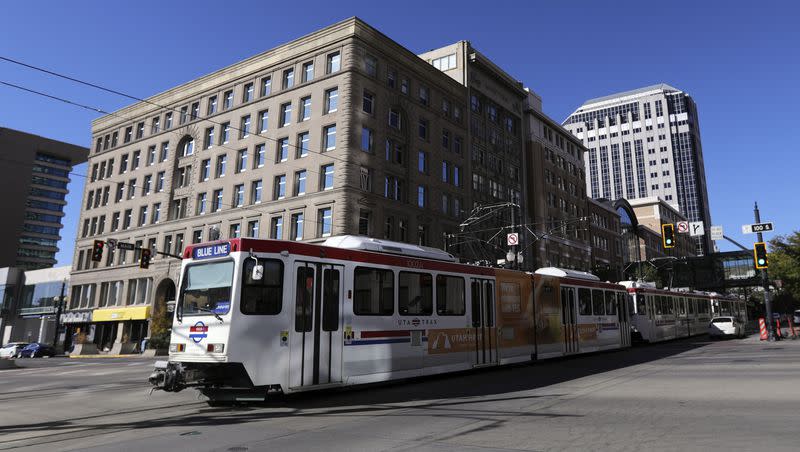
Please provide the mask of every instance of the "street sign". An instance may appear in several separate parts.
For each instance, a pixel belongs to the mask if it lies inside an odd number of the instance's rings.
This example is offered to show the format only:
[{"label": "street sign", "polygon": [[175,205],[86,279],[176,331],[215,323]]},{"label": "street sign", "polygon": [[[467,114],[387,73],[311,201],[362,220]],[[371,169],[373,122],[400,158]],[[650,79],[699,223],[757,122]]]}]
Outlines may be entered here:
[{"label": "street sign", "polygon": [[107,247],[109,250],[109,252],[113,252],[118,242],[117,239],[107,239],[106,242]]},{"label": "street sign", "polygon": [[742,233],[745,234],[764,232],[773,231],[773,223],[769,222],[765,223],[760,223],[744,225],[742,227]]},{"label": "street sign", "polygon": [[676,228],[678,233],[688,233],[689,231],[689,222],[687,221],[680,221],[676,223]]},{"label": "street sign", "polygon": [[701,236],[705,235],[704,227],[704,223],[702,221],[698,221],[696,222],[691,222],[690,225],[690,236],[694,237],[699,236]]},{"label": "street sign", "polygon": [[120,249],[123,250],[135,250],[135,245],[131,243],[123,242],[117,242],[116,246]]},{"label": "street sign", "polygon": [[510,246],[514,246],[519,244],[519,237],[518,233],[511,233],[507,234],[507,245]]},{"label": "street sign", "polygon": [[711,240],[721,240],[724,238],[723,227],[721,226],[711,226],[710,230],[711,236]]}]

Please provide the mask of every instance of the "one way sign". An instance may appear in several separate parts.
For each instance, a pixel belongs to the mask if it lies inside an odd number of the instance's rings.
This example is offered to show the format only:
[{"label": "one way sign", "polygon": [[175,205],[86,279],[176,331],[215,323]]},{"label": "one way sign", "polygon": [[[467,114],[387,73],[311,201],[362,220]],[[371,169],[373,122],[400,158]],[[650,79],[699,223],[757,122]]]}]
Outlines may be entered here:
[{"label": "one way sign", "polygon": [[701,236],[705,235],[704,227],[704,223],[702,221],[699,221],[695,222],[691,222],[689,226],[690,228],[690,236],[694,237],[697,236]]}]

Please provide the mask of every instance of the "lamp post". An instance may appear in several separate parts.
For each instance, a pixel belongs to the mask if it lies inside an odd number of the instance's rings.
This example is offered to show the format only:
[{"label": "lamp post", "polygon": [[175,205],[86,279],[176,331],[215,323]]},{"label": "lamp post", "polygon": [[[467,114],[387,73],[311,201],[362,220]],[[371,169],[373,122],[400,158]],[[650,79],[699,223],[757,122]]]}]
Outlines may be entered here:
[{"label": "lamp post", "polygon": [[56,299],[57,306],[55,322],[55,332],[53,342],[53,347],[56,348],[60,331],[60,317],[62,313],[62,306],[64,302],[65,294],[66,279],[63,279],[61,287],[60,294],[57,300]]}]

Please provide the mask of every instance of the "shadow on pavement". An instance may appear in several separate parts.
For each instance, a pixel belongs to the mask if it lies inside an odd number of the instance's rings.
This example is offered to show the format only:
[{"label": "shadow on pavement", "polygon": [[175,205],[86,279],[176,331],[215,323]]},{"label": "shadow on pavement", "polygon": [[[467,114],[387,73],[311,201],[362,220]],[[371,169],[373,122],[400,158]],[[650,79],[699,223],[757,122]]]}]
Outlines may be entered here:
[{"label": "shadow on pavement", "polygon": [[[432,416],[443,415],[468,419],[498,421],[497,416],[563,417],[572,415],[539,412],[493,409],[493,401],[551,399],[566,395],[557,393],[538,395],[520,393],[578,379],[584,377],[655,361],[699,348],[711,343],[703,336],[653,345],[640,345],[630,349],[608,352],[437,376],[424,377],[377,385],[364,385],[347,389],[318,391],[271,398],[265,403],[223,408],[199,408],[186,414],[161,416],[153,410],[153,419],[134,421],[114,422],[112,417],[130,414],[140,410],[123,411],[109,415],[96,415],[32,424],[0,426],[0,433],[36,432],[48,437],[64,430],[83,432],[83,438],[122,430],[167,427],[180,428],[180,434],[193,427],[233,425],[267,420],[273,418],[331,416],[371,416],[386,415],[409,416]],[[0,447],[6,442],[0,439]]]}]

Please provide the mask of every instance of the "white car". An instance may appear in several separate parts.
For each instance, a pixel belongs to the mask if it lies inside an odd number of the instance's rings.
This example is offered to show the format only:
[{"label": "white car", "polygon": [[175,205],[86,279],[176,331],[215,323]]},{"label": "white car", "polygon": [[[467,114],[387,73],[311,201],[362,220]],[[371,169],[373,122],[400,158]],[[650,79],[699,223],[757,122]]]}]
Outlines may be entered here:
[{"label": "white car", "polygon": [[794,325],[800,325],[800,309],[794,311],[792,320]]},{"label": "white car", "polygon": [[3,346],[0,350],[0,359],[10,359],[18,357],[20,352],[29,343],[21,342],[12,342]]},{"label": "white car", "polygon": [[744,337],[745,333],[745,329],[744,324],[735,317],[729,316],[720,316],[718,317],[714,317],[709,324],[708,333],[710,337],[722,337],[727,336]]}]

